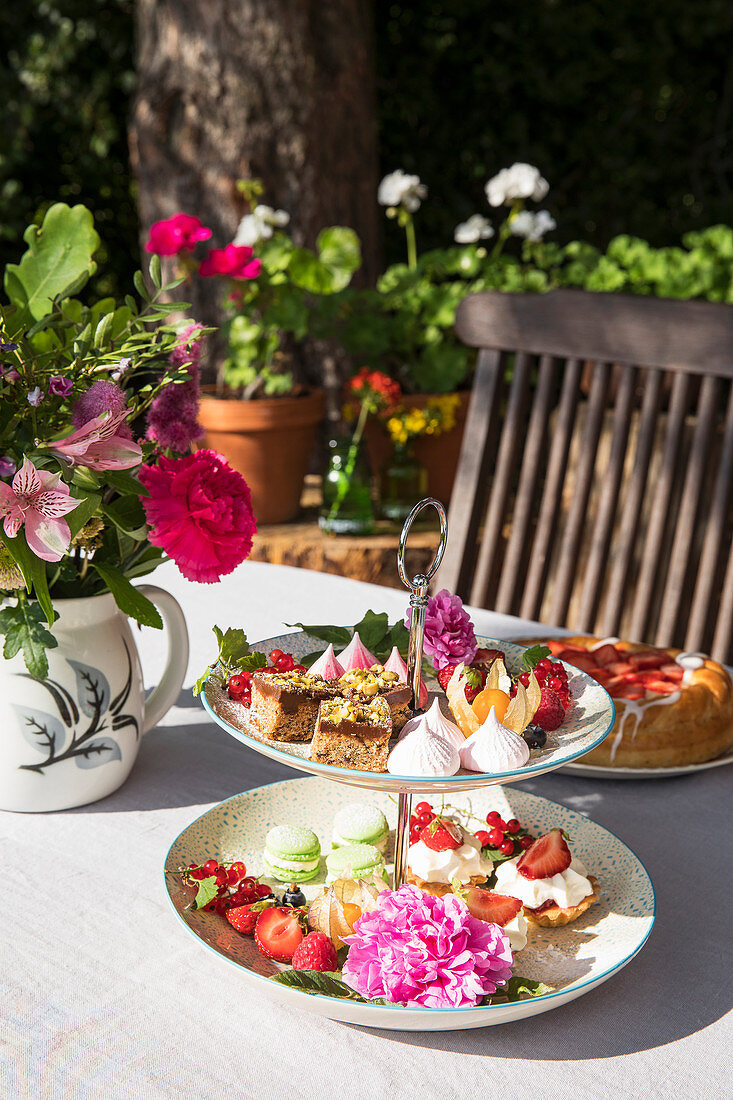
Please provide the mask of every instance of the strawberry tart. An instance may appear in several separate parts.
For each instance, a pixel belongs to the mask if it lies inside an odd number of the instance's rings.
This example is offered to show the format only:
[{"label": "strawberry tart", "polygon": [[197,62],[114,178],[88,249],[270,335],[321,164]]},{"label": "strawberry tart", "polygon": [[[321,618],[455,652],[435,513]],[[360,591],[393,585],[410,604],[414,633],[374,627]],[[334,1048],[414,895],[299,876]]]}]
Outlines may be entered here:
[{"label": "strawberry tart", "polygon": [[517,858],[503,862],[496,870],[495,890],[500,894],[515,898],[522,903],[524,914],[529,923],[545,927],[559,927],[573,922],[594,903],[598,901],[597,884],[580,860],[572,854],[561,829],[554,829],[539,838]]},{"label": "strawberry tart", "polygon": [[587,635],[552,639],[545,642],[554,657],[580,668],[604,686],[616,705],[616,721],[604,742],[581,758],[582,763],[605,767],[642,768],[679,767],[711,760],[733,747],[733,682],[724,667],[702,654],[632,643],[614,638],[600,639]]}]

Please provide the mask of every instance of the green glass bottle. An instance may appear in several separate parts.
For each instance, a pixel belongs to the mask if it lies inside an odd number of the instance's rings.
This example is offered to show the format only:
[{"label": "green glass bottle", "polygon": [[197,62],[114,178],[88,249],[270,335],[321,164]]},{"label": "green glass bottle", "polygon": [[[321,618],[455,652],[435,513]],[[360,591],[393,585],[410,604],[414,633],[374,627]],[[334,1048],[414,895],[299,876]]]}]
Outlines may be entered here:
[{"label": "green glass bottle", "polygon": [[380,510],[384,517],[396,522],[404,522],[415,504],[427,495],[428,474],[424,466],[415,458],[412,441],[408,440],[406,444],[395,444],[392,457],[382,469],[380,476]]},{"label": "green glass bottle", "polygon": [[319,526],[328,533],[350,535],[371,533],[374,525],[374,513],[370,470],[361,442],[355,445],[351,438],[336,437],[329,440],[329,465],[323,479],[323,502],[319,516]]}]

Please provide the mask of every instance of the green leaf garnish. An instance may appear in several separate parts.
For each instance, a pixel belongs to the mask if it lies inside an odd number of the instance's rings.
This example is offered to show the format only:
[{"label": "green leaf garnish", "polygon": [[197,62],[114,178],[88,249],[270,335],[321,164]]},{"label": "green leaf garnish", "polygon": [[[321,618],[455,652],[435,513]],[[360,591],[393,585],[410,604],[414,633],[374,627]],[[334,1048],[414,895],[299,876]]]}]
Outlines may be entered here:
[{"label": "green leaf garnish", "polygon": [[483,998],[482,1004],[513,1003],[524,999],[542,996],[552,991],[551,987],[539,981],[528,979],[517,975],[510,978],[504,987],[497,989],[496,993]]},{"label": "green leaf garnish", "polygon": [[225,631],[215,625],[213,629],[218,645],[218,652],[216,660],[210,664],[196,681],[193,687],[193,696],[199,696],[207,680],[218,666],[222,681],[236,671],[254,671],[267,665],[267,656],[260,651],[252,651],[243,630],[239,628],[229,628]]},{"label": "green leaf garnish", "polygon": [[193,908],[197,909],[201,909],[216,898],[218,894],[219,886],[216,880],[216,875],[211,876],[200,880],[199,879],[197,893],[193,903]]},{"label": "green leaf garnish", "polygon": [[367,1003],[363,997],[341,980],[341,971],[325,972],[310,970],[295,970],[291,969],[273,976],[270,980],[289,987],[298,989],[309,994],[319,994],[337,998]]},{"label": "green leaf garnish", "polygon": [[551,651],[546,645],[538,644],[526,650],[522,656],[522,664],[527,671],[531,671],[537,664],[541,660],[551,656]]},{"label": "green leaf garnish", "polygon": [[375,652],[383,647],[382,645],[388,632],[388,616],[386,612],[378,613],[368,609],[361,621],[354,626],[354,631],[359,633],[361,639],[366,648]]},{"label": "green leaf garnish", "polygon": [[329,625],[307,625],[300,623],[286,623],[285,625],[290,627],[299,628],[311,636],[319,640],[342,648],[348,645],[351,639],[351,633],[348,628]]}]

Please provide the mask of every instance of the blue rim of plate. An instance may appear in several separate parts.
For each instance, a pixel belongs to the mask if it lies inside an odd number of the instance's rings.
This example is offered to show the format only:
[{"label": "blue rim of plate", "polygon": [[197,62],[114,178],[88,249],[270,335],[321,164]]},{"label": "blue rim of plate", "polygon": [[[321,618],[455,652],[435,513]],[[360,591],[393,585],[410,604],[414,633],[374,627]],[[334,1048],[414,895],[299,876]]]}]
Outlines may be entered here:
[{"label": "blue rim of plate", "polygon": [[[409,1012],[427,1014],[439,1012],[461,1013],[507,1009],[507,1004],[522,1003],[541,1004],[567,994],[570,990],[579,992],[587,986],[596,985],[602,980],[611,976],[632,961],[645,945],[653,929],[656,920],[657,906],[656,894],[652,879],[645,865],[635,852],[611,830],[597,825],[614,838],[636,861],[646,875],[651,893],[651,921],[647,932],[631,953],[609,969],[577,985],[573,984],[562,989],[518,1002],[505,1002],[494,1005],[479,1005],[448,1008],[431,1008],[419,1005],[371,1004],[367,1001],[351,1001],[344,999],[346,1004],[358,1004],[361,1008],[384,1009],[394,1012]],[[273,985],[271,979],[249,969],[211,946],[198,936],[177,909],[167,887],[166,870],[170,854],[182,833],[200,820],[206,817],[211,810],[253,791],[245,791],[215,805],[191,821],[172,842],[166,854],[163,873],[165,892],[169,903],[179,921],[213,955],[269,985]],[[340,1002],[342,998],[330,997],[323,994],[315,994],[289,987],[282,987],[310,998],[316,998],[331,1004]],[[560,806],[566,813],[570,808],[543,796],[535,796],[554,806]],[[286,780],[260,786],[276,786],[293,780]],[[583,819],[596,826],[588,817]],[[581,817],[585,816],[575,811],[569,810]]]},{"label": "blue rim of plate", "polygon": [[[277,748],[269,742],[264,742],[231,725],[214,710],[203,690],[200,695],[202,706],[215,723],[240,742],[257,751],[292,768],[327,778],[338,777],[369,780],[381,775],[388,776],[392,783],[428,784],[433,781],[454,786],[470,788],[471,783],[490,774],[495,783],[528,779],[565,766],[583,756],[602,743],[614,725],[616,714],[614,701],[603,687],[581,670],[561,660],[570,675],[586,680],[605,695],[610,712],[607,725],[594,741],[557,763],[549,763],[545,760],[512,771],[432,777],[397,775],[342,768],[305,759]],[[507,645],[520,650],[529,648],[511,641],[477,636],[477,640],[482,646]],[[253,648],[267,644],[274,639],[265,639],[253,644]],[[297,631],[292,634],[303,635],[304,631]],[[277,635],[276,640],[286,635]]]}]

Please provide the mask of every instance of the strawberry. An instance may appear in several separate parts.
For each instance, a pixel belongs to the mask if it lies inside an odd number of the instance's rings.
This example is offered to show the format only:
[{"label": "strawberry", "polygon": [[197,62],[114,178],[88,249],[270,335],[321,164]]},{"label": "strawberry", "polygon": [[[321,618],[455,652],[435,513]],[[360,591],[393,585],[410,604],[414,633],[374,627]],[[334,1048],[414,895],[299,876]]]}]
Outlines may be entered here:
[{"label": "strawberry", "polygon": [[551,688],[542,685],[540,704],[532,719],[533,723],[546,731],[554,731],[563,723],[565,716],[565,709],[559,695]]},{"label": "strawberry", "polygon": [[329,937],[324,932],[314,931],[307,934],[296,948],[292,956],[292,968],[298,970],[312,970],[326,972],[331,972],[337,970],[337,960],[336,951]]},{"label": "strawberry", "polygon": [[504,652],[496,649],[479,648],[476,652],[474,659],[471,663],[471,667],[477,668],[484,666],[488,669],[498,657],[504,659]]},{"label": "strawberry", "polygon": [[[465,674],[467,681],[464,690],[467,701],[471,703],[481,691],[485,685],[487,673],[486,668],[473,668],[465,665]],[[447,692],[447,686],[458,664],[445,667],[437,671],[437,678],[440,685]]]},{"label": "strawberry", "polygon": [[504,928],[522,909],[522,902],[517,899],[474,886],[462,892],[462,896],[472,916],[490,923],[498,924]]},{"label": "strawberry", "polygon": [[227,909],[224,915],[231,925],[240,933],[250,935],[254,933],[255,927],[260,914],[267,908],[273,907],[276,903],[274,898],[237,906]]},{"label": "strawberry", "polygon": [[613,662],[606,666],[607,670],[614,676],[635,672],[634,666],[628,661],[621,660]]},{"label": "strawberry", "polygon": [[549,878],[566,870],[570,865],[572,857],[561,829],[553,829],[536,840],[524,853],[517,862],[517,871],[526,878],[531,880]]},{"label": "strawberry", "polygon": [[607,666],[614,662],[620,661],[622,658],[619,652],[614,645],[607,643],[592,651],[592,655],[598,665],[603,666]]},{"label": "strawberry", "polygon": [[679,690],[679,685],[664,679],[660,677],[659,679],[647,681],[645,685],[647,691],[657,694],[666,695],[671,694]]},{"label": "strawberry", "polygon": [[459,848],[464,844],[462,832],[459,826],[446,818],[436,817],[420,831],[420,840],[431,850],[440,852]]},{"label": "strawberry", "polygon": [[669,659],[668,653],[660,651],[651,651],[636,653],[626,654],[625,659],[635,667],[640,670],[646,670],[659,668],[665,664]]},{"label": "strawberry", "polygon": [[675,681],[681,682],[684,676],[684,669],[675,663],[669,663],[660,666],[659,671],[661,673],[668,679]]},{"label": "strawberry", "polygon": [[264,910],[258,917],[254,930],[255,942],[260,952],[267,957],[283,962],[291,961],[294,952],[303,939],[303,931],[302,924],[305,918],[305,910],[286,907],[271,907]]}]

